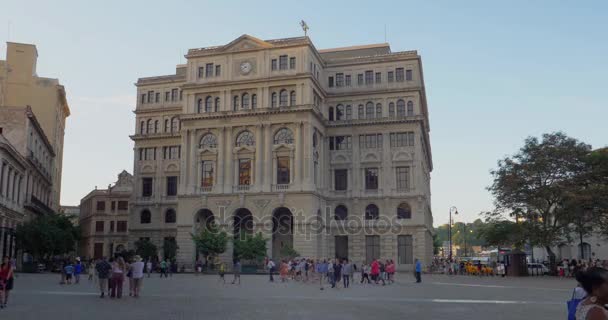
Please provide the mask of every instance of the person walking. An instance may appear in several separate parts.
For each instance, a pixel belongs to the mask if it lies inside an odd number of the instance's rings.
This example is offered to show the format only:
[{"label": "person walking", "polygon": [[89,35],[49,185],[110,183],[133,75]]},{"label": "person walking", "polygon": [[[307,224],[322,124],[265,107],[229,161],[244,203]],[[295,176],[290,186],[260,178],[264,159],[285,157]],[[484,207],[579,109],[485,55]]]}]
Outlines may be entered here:
[{"label": "person walking", "polygon": [[80,276],[83,271],[83,266],[80,260],[81,259],[77,257],[76,260],[76,262],[74,266],[74,274],[75,284],[79,284],[80,278]]},{"label": "person walking", "polygon": [[110,298],[116,298],[120,299],[122,296],[122,291],[124,279],[124,276],[126,272],[126,265],[124,260],[122,257],[118,257],[112,264],[112,272],[111,283],[112,283],[111,287]]},{"label": "person walking", "polygon": [[353,271],[352,266],[349,262],[348,259],[345,259],[343,263],[342,269],[342,273],[343,279],[344,288],[348,288],[350,283],[350,281]]},{"label": "person walking", "polygon": [[161,260],[160,265],[160,269],[161,273],[160,274],[160,278],[164,277],[162,276],[164,275],[166,279],[168,277],[167,272],[167,264],[165,260]]},{"label": "person walking", "polygon": [[104,298],[106,291],[108,287],[108,281],[110,276],[110,272],[112,268],[112,266],[108,262],[105,257],[101,259],[100,259],[95,266],[96,271],[98,276],[99,284],[99,288],[101,293],[100,298]]},{"label": "person walking", "polygon": [[422,265],[419,259],[415,259],[415,271],[416,283],[421,283],[421,279]]},{"label": "person walking", "polygon": [[13,288],[14,282],[14,270],[9,260],[8,255],[3,258],[2,264],[0,264],[0,309],[6,308],[10,292]]},{"label": "person walking", "polygon": [[223,262],[220,262],[219,265],[219,281],[222,281],[224,285],[225,283],[225,266]]},{"label": "person walking", "polygon": [[605,269],[597,267],[592,267],[585,271],[581,271],[576,274],[576,279],[587,294],[587,297],[579,303],[576,309],[575,318],[583,320],[608,320],[608,312],[605,308],[605,305],[608,304],[608,290],[606,290],[608,283],[608,271]]},{"label": "person walking", "polygon": [[341,281],[342,275],[342,265],[340,262],[340,260],[336,260],[336,261],[334,264],[334,280],[333,287],[336,287],[339,283]]},{"label": "person walking", "polygon": [[94,279],[95,273],[95,265],[96,265],[94,260],[92,258],[89,262],[87,269],[88,277],[89,282],[96,280]]},{"label": "person walking", "polygon": [[239,259],[236,259],[236,260],[233,266],[233,274],[234,278],[233,279],[232,284],[235,284],[238,278],[238,285],[242,284],[241,283],[241,276],[240,278],[241,272],[241,264]]},{"label": "person walking", "polygon": [[369,273],[370,271],[370,267],[366,264],[362,264],[361,269],[361,284],[363,284],[365,282],[370,283]]},{"label": "person walking", "polygon": [[380,272],[380,263],[375,258],[371,264],[371,271],[370,271],[372,282],[373,280],[375,284],[379,284],[378,283]]},{"label": "person walking", "polygon": [[275,264],[272,259],[269,259],[267,265],[267,266],[269,273],[269,280],[270,282],[274,282],[273,274],[275,270]]},{"label": "person walking", "polygon": [[152,269],[152,263],[150,259],[148,259],[146,263],[146,267],[147,277],[150,278]]},{"label": "person walking", "polygon": [[317,265],[316,271],[319,276],[320,284],[320,290],[324,290],[323,285],[323,278],[326,273],[327,275],[328,269],[327,261],[325,259],[323,262],[319,262]]},{"label": "person walking", "polygon": [[134,262],[130,265],[131,279],[133,288],[132,289],[133,297],[137,298],[139,297],[142,284],[144,275],[144,264],[140,256],[136,255],[134,258]]},{"label": "person walking", "polygon": [[65,264],[64,270],[66,282],[66,284],[71,284],[72,279],[74,272],[74,267],[71,261],[67,261],[66,266]]},{"label": "person walking", "polygon": [[328,262],[327,275],[328,281],[333,289],[335,286],[334,267],[333,259]]}]

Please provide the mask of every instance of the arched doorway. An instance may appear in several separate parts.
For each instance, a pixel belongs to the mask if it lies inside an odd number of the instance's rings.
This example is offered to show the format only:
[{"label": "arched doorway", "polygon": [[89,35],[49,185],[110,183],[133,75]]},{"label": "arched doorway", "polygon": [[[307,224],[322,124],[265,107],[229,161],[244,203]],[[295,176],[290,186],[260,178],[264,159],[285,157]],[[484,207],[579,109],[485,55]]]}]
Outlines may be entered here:
[{"label": "arched doorway", "polygon": [[584,242],[578,245],[579,251],[579,259],[587,260],[591,258],[591,245],[588,243]]},{"label": "arched doorway", "polygon": [[273,223],[272,246],[272,253],[273,259],[278,260],[281,258],[281,250],[286,247],[290,247],[293,248],[293,216],[291,211],[287,208],[283,207],[279,207],[273,211]]},{"label": "arched doorway", "polygon": [[[194,234],[196,235],[200,234],[204,230],[208,230],[215,223],[214,216],[212,211],[208,209],[201,209],[196,213],[195,217]],[[196,247],[195,249],[195,261],[199,261],[199,259],[204,258]],[[206,264],[206,260],[202,262]]]},{"label": "arched doorway", "polygon": [[253,234],[253,219],[252,214],[247,208],[241,208],[236,211],[234,215],[233,228],[233,233],[235,240],[239,237],[244,237],[245,235],[249,235]]}]

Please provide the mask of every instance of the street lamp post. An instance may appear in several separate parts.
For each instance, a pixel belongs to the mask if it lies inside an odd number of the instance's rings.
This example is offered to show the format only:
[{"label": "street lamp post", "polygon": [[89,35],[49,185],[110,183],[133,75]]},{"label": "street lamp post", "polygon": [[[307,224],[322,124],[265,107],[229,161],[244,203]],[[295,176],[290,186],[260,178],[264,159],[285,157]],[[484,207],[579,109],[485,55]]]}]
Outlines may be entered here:
[{"label": "street lamp post", "polygon": [[449,261],[452,261],[452,213],[453,211],[456,216],[458,213],[458,211],[456,207],[455,206],[451,206],[449,209],[449,222],[448,226],[449,244],[449,257],[448,255]]}]

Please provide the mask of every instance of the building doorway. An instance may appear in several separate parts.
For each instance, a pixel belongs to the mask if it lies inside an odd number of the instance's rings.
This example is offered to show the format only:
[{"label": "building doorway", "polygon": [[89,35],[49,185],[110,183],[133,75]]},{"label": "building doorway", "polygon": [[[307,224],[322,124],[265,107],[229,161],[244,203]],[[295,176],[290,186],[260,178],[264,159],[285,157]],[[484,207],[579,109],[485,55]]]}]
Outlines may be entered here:
[{"label": "building doorway", "polygon": [[275,209],[273,213],[272,253],[272,258],[276,261],[280,260],[282,255],[282,250],[286,250],[283,248],[289,247],[293,248],[293,217],[292,212],[288,209],[284,207],[280,207]]},{"label": "building doorway", "polygon": [[347,259],[348,259],[348,236],[335,236],[335,258],[342,260]]}]

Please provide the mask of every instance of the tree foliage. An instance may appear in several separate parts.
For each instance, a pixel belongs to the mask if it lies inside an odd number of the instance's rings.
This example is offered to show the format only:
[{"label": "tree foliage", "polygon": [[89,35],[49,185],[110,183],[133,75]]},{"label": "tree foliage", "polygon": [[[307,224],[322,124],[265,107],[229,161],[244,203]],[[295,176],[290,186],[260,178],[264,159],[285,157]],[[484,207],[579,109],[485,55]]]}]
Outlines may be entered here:
[{"label": "tree foliage", "polygon": [[267,251],[267,247],[266,243],[267,239],[263,237],[262,233],[257,233],[256,235],[246,234],[242,235],[238,237],[234,240],[234,253],[236,258],[241,259],[253,261],[254,260],[258,262],[266,256]]},{"label": "tree foliage", "polygon": [[206,227],[198,234],[190,234],[193,240],[198,251],[206,257],[210,256],[213,257],[225,252],[228,241],[228,234],[224,231],[219,231],[218,227],[213,223]]},{"label": "tree foliage", "polygon": [[300,256],[300,255],[293,247],[289,245],[284,245],[280,250],[280,258],[283,259],[292,259],[296,257]]},{"label": "tree foliage", "polygon": [[479,231],[478,236],[483,238],[488,245],[500,247],[513,247],[517,249],[522,249],[526,241],[523,232],[523,224],[508,220],[488,220]]},{"label": "tree foliage", "polygon": [[174,260],[175,259],[177,255],[177,251],[179,250],[179,246],[178,246],[176,241],[173,237],[169,239],[165,239],[163,243],[163,255],[164,259]]},{"label": "tree foliage", "polygon": [[151,259],[157,257],[158,250],[157,247],[153,243],[146,239],[142,239],[137,241],[134,243],[136,250],[135,248],[135,253],[140,256],[145,260]]},{"label": "tree foliage", "polygon": [[19,249],[30,254],[38,259],[46,259],[56,255],[66,254],[74,251],[76,242],[80,239],[80,229],[72,224],[68,216],[54,214],[48,215],[41,215],[32,220],[19,225],[16,230],[16,242]]}]

